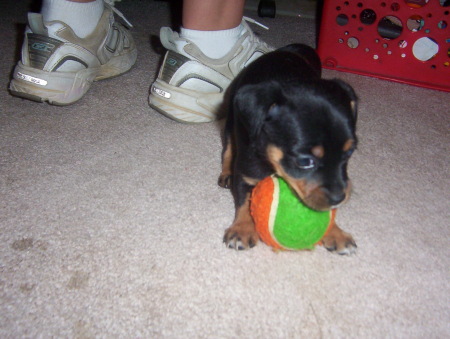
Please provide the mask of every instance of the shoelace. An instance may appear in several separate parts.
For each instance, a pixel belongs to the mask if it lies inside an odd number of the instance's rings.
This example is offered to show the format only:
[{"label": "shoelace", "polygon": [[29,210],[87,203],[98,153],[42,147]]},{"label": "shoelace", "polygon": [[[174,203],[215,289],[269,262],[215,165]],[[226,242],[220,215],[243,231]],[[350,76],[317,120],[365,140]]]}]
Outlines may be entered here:
[{"label": "shoelace", "polygon": [[117,14],[126,24],[129,28],[133,28],[133,26],[126,18],[114,5],[114,0],[104,0],[105,5],[109,6],[115,14]]},{"label": "shoelace", "polygon": [[[263,45],[267,48],[273,48],[271,47],[266,43],[257,37],[251,29],[249,29],[248,32],[250,39],[251,42],[252,40],[252,43],[262,44]],[[243,17],[244,21],[252,23],[257,25],[267,30],[270,28],[258,22],[251,18],[244,16]]]},{"label": "shoelace", "polygon": [[243,15],[243,19],[248,22],[255,24],[267,30],[269,30],[269,27],[262,24],[258,22],[251,18],[244,16]]}]

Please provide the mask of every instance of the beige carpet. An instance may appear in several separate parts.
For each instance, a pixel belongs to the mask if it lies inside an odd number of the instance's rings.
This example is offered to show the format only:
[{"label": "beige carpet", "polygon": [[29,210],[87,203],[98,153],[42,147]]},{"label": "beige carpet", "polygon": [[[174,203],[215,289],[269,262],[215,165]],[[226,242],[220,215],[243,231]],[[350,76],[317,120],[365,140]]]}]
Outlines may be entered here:
[{"label": "beige carpet", "polygon": [[[349,257],[334,256],[321,247],[311,252],[275,253],[262,244],[250,251],[238,252],[226,248],[222,243],[223,232],[233,220],[233,204],[230,192],[217,186],[221,154],[220,123],[185,125],[169,120],[148,107],[147,94],[161,59],[160,50],[152,47],[161,26],[168,24],[171,17],[167,2],[123,1],[117,5],[135,26],[134,35],[139,47],[138,61],[132,71],[121,77],[97,83],[79,103],[68,107],[54,107],[11,97],[7,91],[9,75],[16,60],[29,1],[4,0],[0,4],[1,50],[0,139],[0,338],[419,338],[450,338],[449,163],[450,94],[350,74],[326,71],[326,77],[339,77],[352,84],[360,97],[359,131],[360,145],[348,170],[355,186],[353,197],[337,216],[339,224],[354,235],[359,247],[356,255]],[[268,32],[255,28],[268,43],[279,46],[294,42],[315,43],[314,21],[282,16],[261,21],[272,28]]]}]

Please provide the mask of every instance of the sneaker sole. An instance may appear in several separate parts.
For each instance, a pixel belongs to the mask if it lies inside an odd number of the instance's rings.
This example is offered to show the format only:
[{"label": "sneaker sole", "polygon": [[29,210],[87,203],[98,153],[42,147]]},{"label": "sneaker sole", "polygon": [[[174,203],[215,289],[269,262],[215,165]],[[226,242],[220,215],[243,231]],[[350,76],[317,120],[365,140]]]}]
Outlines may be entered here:
[{"label": "sneaker sole", "polygon": [[202,123],[215,121],[221,118],[221,107],[223,99],[223,93],[204,93],[172,86],[158,79],[152,85],[150,90],[149,101],[150,106],[167,117],[179,122],[188,123]]},{"label": "sneaker sole", "polygon": [[48,102],[49,104],[62,106],[71,104],[81,99],[90,87],[93,81],[101,80],[114,77],[122,74],[128,71],[136,61],[137,53],[136,48],[128,53],[111,58],[108,63],[97,68],[88,68],[75,73],[63,72],[48,72],[26,66],[19,62],[15,68],[13,78],[10,83],[9,89],[12,95],[39,102]]}]

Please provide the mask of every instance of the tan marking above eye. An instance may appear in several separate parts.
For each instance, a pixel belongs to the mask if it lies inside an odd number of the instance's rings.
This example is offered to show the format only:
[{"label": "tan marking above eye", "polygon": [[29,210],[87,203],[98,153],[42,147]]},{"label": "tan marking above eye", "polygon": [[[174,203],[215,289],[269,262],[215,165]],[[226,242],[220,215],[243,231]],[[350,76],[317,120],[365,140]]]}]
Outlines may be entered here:
[{"label": "tan marking above eye", "polygon": [[325,151],[323,146],[319,145],[317,146],[316,146],[311,149],[311,153],[316,157],[319,158],[323,158],[324,154]]},{"label": "tan marking above eye", "polygon": [[273,161],[274,162],[280,162],[280,161],[284,156],[284,154],[282,150],[276,146],[272,145],[269,145],[267,148],[267,153],[269,160]]},{"label": "tan marking above eye", "polygon": [[281,149],[274,145],[268,145],[267,149],[266,150],[267,154],[267,158],[272,165],[274,170],[276,174],[281,175],[284,171],[280,163],[284,155],[283,151]]},{"label": "tan marking above eye", "polygon": [[346,141],[343,147],[343,151],[346,152],[350,150],[353,146],[354,144],[354,140],[350,139]]}]

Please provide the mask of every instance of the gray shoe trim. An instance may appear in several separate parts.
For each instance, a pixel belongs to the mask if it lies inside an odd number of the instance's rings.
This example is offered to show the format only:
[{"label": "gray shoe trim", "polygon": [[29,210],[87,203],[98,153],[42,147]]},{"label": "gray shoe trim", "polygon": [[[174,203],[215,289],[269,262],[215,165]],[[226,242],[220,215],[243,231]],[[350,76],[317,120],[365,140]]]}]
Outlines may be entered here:
[{"label": "gray shoe trim", "polygon": [[87,63],[86,63],[82,60],[74,56],[67,56],[57,63],[51,71],[54,72],[58,70],[66,61],[75,61],[81,64],[86,68],[88,68],[89,67]]},{"label": "gray shoe trim", "polygon": [[53,53],[63,42],[60,41],[47,36],[42,35],[33,33],[27,33],[29,59],[31,67],[43,70],[45,65]]},{"label": "gray shoe trim", "polygon": [[175,73],[185,62],[190,61],[190,59],[178,53],[169,50],[165,58],[164,63],[162,67],[161,77],[163,81],[169,83]]}]

